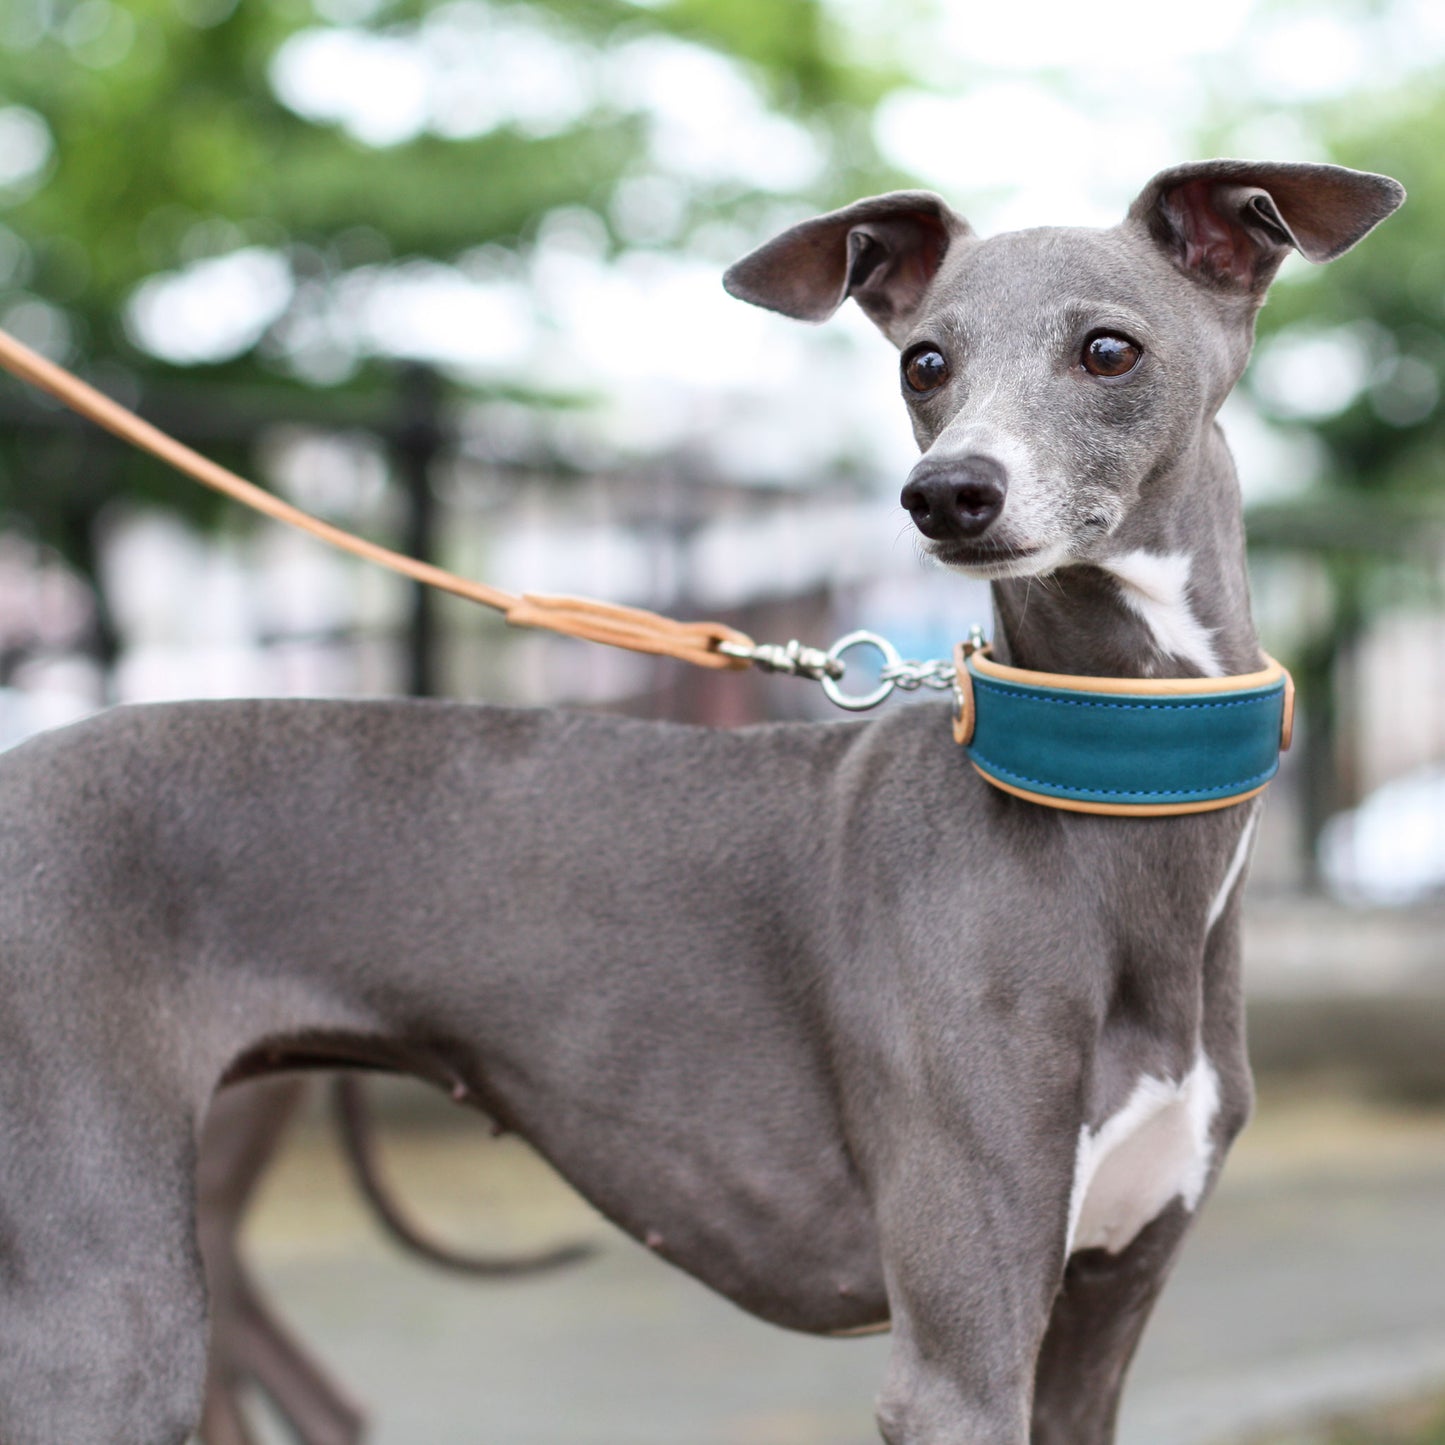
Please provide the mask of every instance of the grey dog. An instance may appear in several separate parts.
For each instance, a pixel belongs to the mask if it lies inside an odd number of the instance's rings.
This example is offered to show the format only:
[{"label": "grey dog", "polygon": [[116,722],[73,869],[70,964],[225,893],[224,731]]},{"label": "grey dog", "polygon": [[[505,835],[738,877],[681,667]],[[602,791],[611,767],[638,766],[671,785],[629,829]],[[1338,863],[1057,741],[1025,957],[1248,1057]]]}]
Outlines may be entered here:
[{"label": "grey dog", "polygon": [[[1112,1438],[1121,1382],[1153,1299],[1252,1099],[1241,1028],[1238,892],[1258,803],[1171,819],[1061,813],[993,790],[963,761],[942,706],[903,708],[875,722],[713,731],[592,716],[409,702],[243,701],[125,708],[35,740],[0,759],[0,969],[0,1438],[8,1445],[178,1445],[196,1423],[205,1375],[206,1298],[193,1221],[197,1128],[218,1085],[303,1063],[396,1069],[459,1091],[527,1138],[602,1212],[665,1258],[766,1321],[825,1335],[891,1327],[894,1342],[877,1414],[889,1445],[1101,1445]],[[732,268],[726,284],[743,299],[817,322],[851,296],[902,351],[903,392],[923,454],[902,499],[938,560],[994,582],[997,656],[1025,667],[1085,675],[1231,675],[1257,668],[1236,477],[1214,415],[1247,361],[1256,307],[1289,249],[1321,262],[1344,252],[1403,199],[1393,180],[1334,167],[1210,161],[1160,173],[1114,229],[1038,229],[982,239],[934,194],[880,196],[796,226]]]}]

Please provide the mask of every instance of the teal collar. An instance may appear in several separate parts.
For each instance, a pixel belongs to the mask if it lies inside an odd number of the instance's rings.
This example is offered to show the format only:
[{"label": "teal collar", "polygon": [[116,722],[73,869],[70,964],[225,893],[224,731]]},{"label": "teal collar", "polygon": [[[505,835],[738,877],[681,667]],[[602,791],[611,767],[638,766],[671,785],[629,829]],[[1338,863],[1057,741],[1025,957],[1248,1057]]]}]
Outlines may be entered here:
[{"label": "teal collar", "polygon": [[1202,812],[1234,805],[1261,792],[1277,771],[1281,751],[1288,747],[1293,715],[1293,684],[1287,671],[1271,658],[1261,671],[1222,678],[1146,679],[1075,676],[1030,671],[994,662],[985,648],[968,651],[962,644],[956,651],[958,705],[953,733],[974,766],[994,787],[1050,808],[1100,814],[1152,816]]}]

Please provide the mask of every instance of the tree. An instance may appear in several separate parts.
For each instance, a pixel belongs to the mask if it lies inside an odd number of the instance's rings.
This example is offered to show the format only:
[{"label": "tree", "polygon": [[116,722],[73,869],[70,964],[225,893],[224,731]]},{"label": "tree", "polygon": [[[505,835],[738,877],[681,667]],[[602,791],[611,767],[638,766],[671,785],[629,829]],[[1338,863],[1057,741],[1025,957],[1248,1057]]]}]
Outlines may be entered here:
[{"label": "tree", "polygon": [[[0,143],[11,159],[0,163],[0,323],[244,468],[248,438],[261,414],[354,418],[379,414],[389,368],[365,347],[318,363],[305,344],[359,273],[387,273],[423,257],[446,264],[489,248],[525,252],[542,217],[563,207],[587,207],[617,249],[626,244],[624,199],[663,182],[673,213],[650,244],[685,245],[700,224],[798,201],[828,203],[895,180],[872,146],[867,115],[897,76],[886,63],[848,57],[822,0],[679,0],[643,7],[620,0],[244,0],[10,0],[0,21]],[[215,500],[76,433],[35,426],[31,401],[5,388],[7,433],[0,441],[0,511],[19,516],[93,578],[96,564],[90,523],[106,497],[140,496],[203,520],[218,514]],[[816,146],[820,162],[809,175],[763,188],[741,175],[670,175],[655,105],[628,89],[628,66],[645,81],[702,58],[725,70],[797,144]],[[192,356],[159,356],[137,341],[137,298],[152,279],[238,255],[281,298],[259,324]],[[295,75],[329,46],[332,78],[376,70],[378,91],[418,83],[412,113],[367,118],[355,95],[298,97]],[[517,79],[527,57],[541,76],[553,70],[550,108]],[[545,384],[522,399],[545,404]]]},{"label": "tree", "polygon": [[1445,553],[1445,409],[1439,404],[1445,376],[1445,255],[1438,241],[1445,227],[1445,101],[1434,76],[1424,76],[1386,96],[1358,95],[1316,107],[1310,120],[1337,163],[1393,174],[1410,192],[1406,205],[1357,250],[1320,271],[1295,269],[1293,283],[1279,286],[1259,319],[1260,361],[1244,383],[1264,414],[1297,425],[1302,417],[1271,382],[1271,363],[1293,347],[1299,365],[1335,363],[1350,373],[1307,419],[1320,446],[1321,474],[1309,490],[1251,511],[1251,545],[1262,559],[1281,554],[1312,559],[1326,581],[1326,605],[1290,659],[1309,724],[1305,734],[1305,831],[1310,846],[1330,814],[1357,801],[1348,765],[1355,717],[1341,680],[1344,666],[1370,623],[1386,610],[1413,599],[1441,603]]}]

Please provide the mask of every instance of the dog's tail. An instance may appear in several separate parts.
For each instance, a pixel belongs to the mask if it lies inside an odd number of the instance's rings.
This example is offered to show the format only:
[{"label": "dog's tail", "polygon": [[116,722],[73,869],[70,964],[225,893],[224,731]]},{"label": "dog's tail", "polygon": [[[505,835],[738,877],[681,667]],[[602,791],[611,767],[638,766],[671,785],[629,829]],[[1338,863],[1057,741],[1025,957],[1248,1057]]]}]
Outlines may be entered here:
[{"label": "dog's tail", "polygon": [[439,1243],[405,1215],[384,1184],[375,1145],[371,1111],[361,1079],[353,1075],[338,1075],[332,1086],[332,1103],[344,1153],[358,1188],[387,1233],[408,1252],[437,1267],[475,1277],[498,1278],[535,1274],[585,1260],[596,1252],[594,1244],[581,1241],[538,1252],[502,1256],[468,1254]]}]

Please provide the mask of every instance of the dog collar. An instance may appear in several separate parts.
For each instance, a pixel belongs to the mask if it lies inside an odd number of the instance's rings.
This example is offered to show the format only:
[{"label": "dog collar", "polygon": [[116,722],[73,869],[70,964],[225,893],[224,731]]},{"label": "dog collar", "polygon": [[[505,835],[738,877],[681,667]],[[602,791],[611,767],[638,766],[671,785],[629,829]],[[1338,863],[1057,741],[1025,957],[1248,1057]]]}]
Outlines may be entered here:
[{"label": "dog collar", "polygon": [[983,649],[960,644],[955,653],[957,684],[954,735],[979,773],[995,787],[1043,806],[1070,811],[1125,816],[1162,816],[1208,811],[1234,805],[1260,793],[1277,771],[1280,753],[1290,745],[1295,688],[1288,672],[1271,657],[1261,671],[1220,678],[1148,679],[1077,676],[1038,672],[1000,664]]}]

